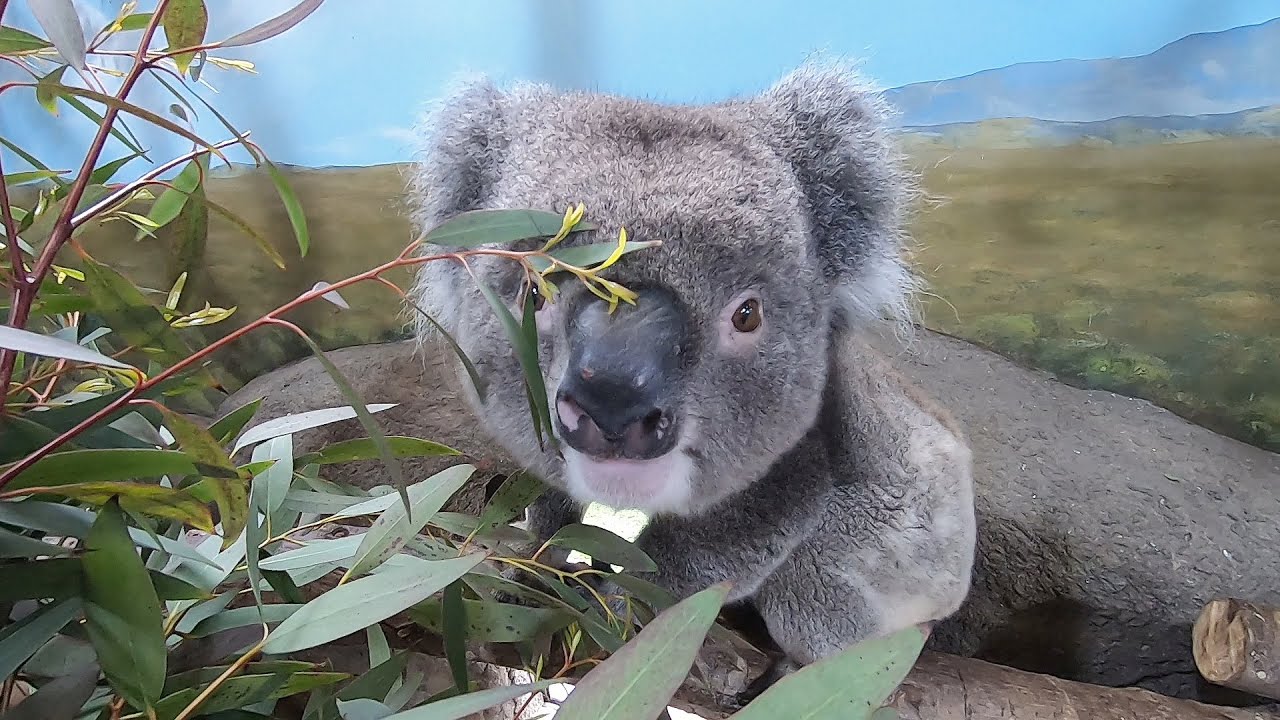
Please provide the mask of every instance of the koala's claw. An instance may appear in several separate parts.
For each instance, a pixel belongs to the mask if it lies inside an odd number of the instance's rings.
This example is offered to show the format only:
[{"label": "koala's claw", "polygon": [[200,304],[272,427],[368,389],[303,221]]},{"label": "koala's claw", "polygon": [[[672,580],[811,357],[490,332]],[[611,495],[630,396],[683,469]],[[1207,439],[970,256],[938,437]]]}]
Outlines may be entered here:
[{"label": "koala's claw", "polygon": [[767,668],[734,698],[735,702],[739,704],[739,708],[744,707],[757,698],[783,677],[799,669],[800,665],[785,655],[776,656]]}]

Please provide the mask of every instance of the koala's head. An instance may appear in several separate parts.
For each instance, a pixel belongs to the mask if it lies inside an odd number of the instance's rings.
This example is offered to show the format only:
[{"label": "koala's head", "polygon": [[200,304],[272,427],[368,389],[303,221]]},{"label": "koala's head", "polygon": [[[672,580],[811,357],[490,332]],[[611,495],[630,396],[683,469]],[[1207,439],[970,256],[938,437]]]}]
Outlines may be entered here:
[{"label": "koala's head", "polygon": [[[598,94],[558,92],[544,86],[522,85],[504,91],[481,79],[464,84],[441,101],[424,123],[424,145],[412,179],[415,221],[425,231],[468,209],[529,208],[560,213],[581,202],[596,230],[573,233],[561,246],[616,241],[620,227],[635,241],[661,240],[662,246],[628,253],[602,275],[639,294],[634,306],[623,303],[613,310],[570,275],[552,275],[560,291],[552,301],[532,291],[519,264],[507,258],[471,256],[468,269],[448,259],[422,265],[411,298],[453,336],[489,386],[481,402],[459,364],[459,383],[489,431],[525,466],[581,501],[676,515],[700,512],[759,478],[811,428],[823,400],[832,328],[885,318],[907,323],[914,279],[900,255],[906,177],[885,129],[880,101],[844,67],[811,65],[796,71],[757,97],[703,106],[672,106]],[[534,304],[548,401],[561,454],[536,440],[518,358],[497,316],[475,284],[478,279],[499,295],[518,319],[524,298]],[[507,247],[533,251],[545,238]],[[430,336],[434,326],[420,319],[418,332]],[[451,249],[426,246],[424,254]]]}]

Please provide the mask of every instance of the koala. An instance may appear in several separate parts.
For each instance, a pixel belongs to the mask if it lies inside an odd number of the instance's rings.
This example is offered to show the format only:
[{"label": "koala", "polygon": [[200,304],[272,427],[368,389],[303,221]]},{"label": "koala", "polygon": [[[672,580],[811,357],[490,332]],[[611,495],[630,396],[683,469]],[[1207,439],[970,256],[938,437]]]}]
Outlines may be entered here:
[{"label": "koala", "polygon": [[[582,202],[595,229],[571,234],[562,245],[614,242],[623,227],[633,240],[660,240],[662,245],[628,254],[602,274],[639,295],[613,309],[573,278],[555,275],[560,292],[545,298],[512,259],[485,255],[422,264],[408,296],[455,339],[489,387],[482,401],[459,362],[456,380],[487,433],[548,487],[528,511],[529,528],[541,543],[593,503],[642,510],[650,519],[637,541],[660,569],[640,575],[681,598],[721,581],[732,581],[728,603],[756,611],[783,655],[749,692],[757,694],[783,674],[869,638],[941,620],[957,611],[969,589],[976,540],[970,451],[962,430],[874,351],[865,334],[880,324],[910,331],[917,280],[904,256],[905,220],[914,185],[886,127],[887,107],[845,62],[810,60],[758,95],[702,105],[672,104],[523,83],[503,89],[483,77],[463,81],[424,116],[409,185],[413,221],[423,232],[466,210],[531,207],[559,213]],[[519,318],[526,302],[534,303],[539,352],[556,443],[538,442],[515,349],[477,283],[488,285]],[[534,251],[545,238],[488,247]],[[417,335],[432,337],[435,325],[420,320]],[[427,245],[426,254],[458,250]]]}]

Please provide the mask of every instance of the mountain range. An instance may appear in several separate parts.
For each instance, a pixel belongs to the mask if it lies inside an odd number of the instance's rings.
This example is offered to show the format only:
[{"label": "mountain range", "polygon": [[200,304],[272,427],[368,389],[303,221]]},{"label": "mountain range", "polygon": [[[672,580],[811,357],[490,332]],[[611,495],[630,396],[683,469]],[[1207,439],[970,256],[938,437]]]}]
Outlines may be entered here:
[{"label": "mountain range", "polygon": [[1200,121],[1226,128],[1242,120],[1231,116],[1280,104],[1280,16],[1265,23],[1185,36],[1143,56],[1099,59],[1073,59],[1020,63],[950,79],[910,84],[885,91],[885,98],[899,110],[902,129],[944,126],[1003,118],[1026,118],[1045,123],[1093,123],[1121,118],[1156,118],[1160,124],[1190,129]]}]

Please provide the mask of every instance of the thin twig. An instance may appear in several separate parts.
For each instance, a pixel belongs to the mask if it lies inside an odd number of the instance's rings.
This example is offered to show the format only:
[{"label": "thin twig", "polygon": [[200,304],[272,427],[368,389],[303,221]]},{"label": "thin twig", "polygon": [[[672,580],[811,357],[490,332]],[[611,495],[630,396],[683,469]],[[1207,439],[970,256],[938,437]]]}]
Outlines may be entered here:
[{"label": "thin twig", "polygon": [[159,166],[136,179],[124,185],[118,190],[84,211],[72,217],[70,221],[73,229],[93,218],[107,208],[124,199],[129,195],[147,184],[158,184],[158,176],[169,170],[206,153],[240,143],[249,133],[245,133],[244,137],[233,140],[226,140],[215,144],[208,148],[200,148],[181,155]]},{"label": "thin twig", "polygon": [[[36,261],[30,276],[23,277],[21,262],[14,266],[13,301],[10,311],[8,325],[19,330],[25,328],[37,292],[60,250],[72,234],[72,216],[89,185],[89,181],[119,113],[118,105],[109,105],[105,110],[101,123],[77,176],[66,197],[64,206],[55,222],[49,238]],[[135,55],[135,62],[119,88],[115,98],[122,100],[132,89],[148,66],[145,56],[170,0],[158,0],[154,13],[144,32]],[[0,389],[7,389],[13,376],[18,350],[0,350]],[[16,237],[6,191],[0,199],[8,216],[6,230],[10,235],[10,242],[16,245]],[[4,404],[0,402],[0,416],[5,412]]]}]

